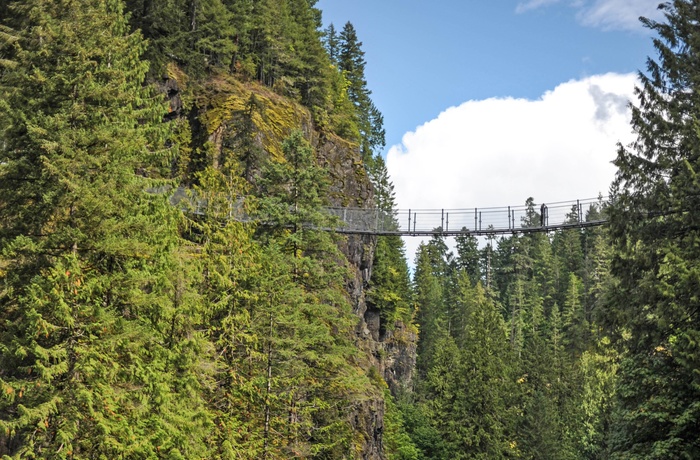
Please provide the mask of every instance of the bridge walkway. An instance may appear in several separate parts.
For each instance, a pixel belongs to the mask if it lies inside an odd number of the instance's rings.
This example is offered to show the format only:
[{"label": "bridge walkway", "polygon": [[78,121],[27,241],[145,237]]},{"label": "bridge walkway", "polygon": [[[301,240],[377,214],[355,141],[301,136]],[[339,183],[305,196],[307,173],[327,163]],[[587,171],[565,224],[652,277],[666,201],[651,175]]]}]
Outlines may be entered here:
[{"label": "bridge walkway", "polygon": [[[337,224],[324,230],[347,234],[387,235],[410,236],[429,236],[433,235],[452,236],[466,233],[477,236],[520,233],[547,232],[563,229],[582,228],[604,225],[607,221],[603,211],[610,201],[606,198],[600,197],[556,202],[514,206],[452,209],[419,209],[397,210],[390,212],[372,208],[330,207],[324,208],[327,213],[337,218]],[[206,198],[194,196],[191,191],[179,187],[170,197],[170,203],[186,212],[202,215],[206,213],[210,203]],[[229,208],[224,212],[232,219],[244,222],[256,220],[246,215],[241,201],[217,200],[217,207],[223,206]]]},{"label": "bridge walkway", "polygon": [[398,210],[388,213],[378,209],[343,208],[326,208],[329,213],[337,217],[339,222],[338,226],[332,230],[340,233],[359,234],[412,236],[427,236],[436,235],[451,236],[468,233],[476,236],[519,233],[548,232],[561,229],[593,227],[603,225],[607,222],[602,211],[608,204],[607,198],[590,198],[543,204],[498,207],[451,209],[428,209]]}]

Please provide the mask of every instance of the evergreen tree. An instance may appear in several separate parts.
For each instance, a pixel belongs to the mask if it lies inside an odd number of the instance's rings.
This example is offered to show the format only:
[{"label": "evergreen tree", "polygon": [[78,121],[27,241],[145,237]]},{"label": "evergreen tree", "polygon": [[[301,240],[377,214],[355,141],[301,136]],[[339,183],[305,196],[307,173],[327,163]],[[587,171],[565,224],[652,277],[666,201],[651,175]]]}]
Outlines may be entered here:
[{"label": "evergreen tree", "polygon": [[339,36],[332,22],[325,30],[323,34],[323,40],[325,48],[331,61],[336,66],[338,62],[339,48]]},{"label": "evergreen tree", "polygon": [[160,184],[146,177],[157,175],[169,152],[163,148],[165,108],[157,94],[142,85],[148,66],[140,58],[146,44],[138,33],[129,33],[120,0],[58,1],[32,0],[10,4],[8,24],[18,32],[12,55],[15,68],[0,74],[0,85],[5,93],[0,104],[0,165],[0,264],[3,268],[0,295],[0,452],[25,458],[154,457],[187,458],[209,456],[207,437],[212,426],[202,389],[212,381],[201,362],[210,356],[205,340],[183,318],[193,306],[187,299],[184,261],[177,256],[176,211],[161,194],[147,192]]},{"label": "evergreen tree", "polygon": [[513,403],[512,368],[508,363],[512,358],[506,333],[505,324],[493,301],[487,298],[483,289],[479,284],[472,288],[470,278],[463,275],[460,282],[462,301],[471,304],[463,311],[465,330],[462,336],[460,349],[461,363],[455,370],[459,381],[458,400],[451,414],[446,417],[451,426],[445,433],[445,439],[451,440],[451,447],[456,448],[450,457],[455,458],[481,458],[486,459],[507,458],[516,454],[517,450],[513,444],[513,430],[514,412],[511,408]]},{"label": "evergreen tree", "polygon": [[459,270],[465,271],[469,276],[474,285],[481,279],[481,275],[478,244],[478,240],[472,235],[471,235],[466,232],[455,237],[457,253],[456,263]]},{"label": "evergreen tree", "polygon": [[443,330],[447,330],[447,321],[445,310],[443,284],[433,271],[427,245],[420,244],[416,256],[414,280],[415,301],[418,309],[417,319],[420,329],[420,338],[417,348],[417,370],[420,376],[424,376],[432,362],[436,347],[436,343]]},{"label": "evergreen tree", "polygon": [[263,277],[260,247],[253,240],[253,227],[230,218],[232,202],[238,206],[246,185],[235,165],[227,170],[231,175],[224,174],[223,169],[208,168],[197,176],[199,185],[194,189],[198,198],[207,200],[207,212],[190,220],[187,236],[198,248],[195,267],[189,275],[193,285],[189,293],[199,307],[197,313],[188,317],[199,328],[206,331],[212,347],[216,350],[216,359],[210,359],[209,365],[215,370],[216,382],[205,390],[216,421],[215,444],[219,458],[235,458],[234,452],[247,458],[259,458],[262,451],[263,414],[260,408],[263,404],[265,365],[264,356],[256,345],[260,343],[262,326],[254,322],[255,313],[263,295],[261,281]]},{"label": "evergreen tree", "polygon": [[385,143],[385,132],[383,128],[383,117],[370,98],[371,92],[367,87],[367,82],[365,76],[365,68],[364,51],[362,51],[362,43],[358,39],[354,26],[348,21],[339,35],[340,45],[340,50],[338,58],[339,69],[344,72],[349,84],[347,90],[350,98],[356,109],[357,125],[361,135],[361,152],[364,160],[369,160],[375,151],[384,147]]},{"label": "evergreen tree", "polygon": [[320,11],[314,8],[308,0],[287,0],[290,4],[290,14],[293,20],[294,27],[293,32],[293,55],[297,57],[291,69],[287,72],[290,77],[294,79],[294,86],[299,92],[301,102],[316,116],[316,122],[320,121],[328,108],[329,78],[329,59],[321,41],[320,22]]},{"label": "evergreen tree", "polygon": [[[574,273],[579,279],[583,277],[584,259],[584,253],[582,245],[582,233],[577,229],[567,229],[557,231],[552,240],[552,250],[554,257],[554,279],[555,299],[560,305],[564,304],[567,293],[567,289],[570,279],[570,275]],[[578,222],[578,209],[575,205],[567,215],[566,222],[571,223]]]},{"label": "evergreen tree", "polygon": [[632,125],[639,138],[630,146],[619,148],[615,163],[618,169],[613,188],[613,203],[610,209],[610,232],[615,252],[612,263],[612,272],[619,281],[612,300],[615,313],[606,316],[620,350],[624,351],[617,394],[619,403],[612,441],[613,458],[694,458],[700,456],[700,445],[697,434],[700,423],[700,349],[700,320],[697,295],[699,271],[698,229],[700,186],[697,176],[700,148],[697,125],[700,103],[698,87],[698,59],[700,7],[696,1],[677,0],[660,5],[665,14],[665,23],[643,19],[645,26],[659,34],[653,43],[658,53],[658,61],[648,60],[648,74],[640,74],[641,86],[637,89],[638,105],[632,107]]},{"label": "evergreen tree", "polygon": [[[411,293],[410,280],[403,241],[400,236],[378,236],[372,267],[372,275],[367,293],[367,301],[379,309],[383,322],[383,327],[393,328],[396,321],[400,320],[407,324],[411,322],[414,311],[411,307]],[[383,159],[378,155],[372,159],[368,166],[369,176],[375,191],[374,199],[377,209],[390,217],[392,227],[397,230],[399,226],[395,216],[395,192]]]},{"label": "evergreen tree", "polygon": [[399,408],[396,404],[390,392],[387,389],[384,394],[385,402],[384,433],[384,449],[386,454],[387,460],[419,460],[420,452],[411,439],[405,428],[405,423],[403,415]]},{"label": "evergreen tree", "polygon": [[569,274],[569,281],[562,316],[562,324],[563,342],[568,352],[577,358],[585,350],[589,348],[590,336],[589,338],[590,327],[586,319],[583,305],[581,301],[583,287],[581,281],[574,273]]},{"label": "evergreen tree", "polygon": [[343,259],[331,234],[313,228],[333,227],[333,221],[321,211],[328,180],[326,171],[317,165],[312,149],[297,130],[282,144],[286,161],[279,163],[272,160],[264,166],[259,182],[261,221],[279,223],[260,230],[267,281],[261,290],[266,294],[253,320],[262,326],[260,351],[264,354],[267,368],[265,374],[264,425],[262,458],[316,457],[341,458],[353,448],[353,433],[344,412],[352,400],[369,391],[368,382],[354,364],[354,353],[350,337],[355,321],[344,291],[347,275]]},{"label": "evergreen tree", "polygon": [[[236,131],[232,139],[231,145],[224,145],[223,152],[224,156],[230,151],[231,156],[237,156],[242,166],[242,175],[248,182],[253,182],[254,177],[261,167],[263,153],[262,149],[256,141],[256,137],[257,129],[255,121],[256,116],[265,117],[264,108],[253,92],[251,94],[243,109],[232,115],[235,122]],[[233,158],[223,158],[223,167],[225,172],[229,170],[237,170],[232,166]],[[227,175],[232,176],[231,171]]]}]

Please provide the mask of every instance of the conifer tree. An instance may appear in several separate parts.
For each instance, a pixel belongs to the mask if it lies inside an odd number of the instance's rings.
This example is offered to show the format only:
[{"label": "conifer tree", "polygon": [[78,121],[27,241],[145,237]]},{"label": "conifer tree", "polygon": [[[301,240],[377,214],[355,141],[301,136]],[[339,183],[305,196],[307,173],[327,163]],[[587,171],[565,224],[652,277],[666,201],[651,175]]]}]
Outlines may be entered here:
[{"label": "conifer tree", "polygon": [[590,336],[590,326],[585,316],[584,307],[581,300],[583,288],[581,281],[575,274],[570,273],[562,315],[562,324],[563,342],[568,352],[575,357],[579,357],[583,351],[589,348]]},{"label": "conifer tree", "polygon": [[424,376],[433,360],[432,356],[435,351],[437,340],[443,330],[447,330],[447,319],[445,313],[443,285],[435,274],[431,265],[427,245],[420,244],[416,256],[414,280],[415,299],[418,311],[417,316],[417,321],[421,330],[417,353],[417,370],[420,375]]},{"label": "conifer tree", "polygon": [[371,92],[367,87],[367,82],[365,76],[365,68],[364,51],[362,51],[362,43],[358,39],[353,23],[347,22],[339,35],[340,45],[340,50],[338,58],[339,69],[344,72],[349,84],[347,90],[351,100],[356,108],[357,125],[361,135],[361,152],[364,160],[369,160],[375,151],[384,147],[385,143],[385,132],[383,126],[383,117],[370,98]]},{"label": "conifer tree", "polygon": [[[566,229],[557,231],[552,240],[552,250],[554,257],[554,279],[555,299],[560,305],[564,304],[571,273],[575,275],[580,279],[583,275],[584,259],[584,254],[582,246],[582,233],[576,229]],[[566,223],[574,223],[578,221],[578,210],[575,205],[567,216]]]},{"label": "conifer tree", "polygon": [[[410,281],[403,240],[398,235],[378,236],[373,261],[372,275],[367,295],[368,301],[380,310],[381,317],[384,321],[384,327],[393,328],[395,321],[400,320],[407,324],[411,321],[413,310],[410,306],[411,296]],[[375,204],[378,210],[390,216],[393,228],[398,229],[399,225],[396,218],[394,186],[389,177],[384,160],[379,156],[375,156],[368,165],[369,176],[374,188],[374,194]]]},{"label": "conifer tree", "polygon": [[311,148],[298,130],[282,144],[286,159],[282,162],[269,161],[264,167],[259,182],[261,221],[278,223],[260,231],[267,280],[262,288],[267,294],[259,306],[254,321],[261,325],[262,349],[266,361],[264,414],[265,422],[262,458],[306,457],[341,458],[353,448],[353,433],[344,412],[354,399],[368,391],[368,382],[353,363],[354,352],[350,340],[354,319],[345,292],[347,273],[336,243],[330,234],[318,229],[334,225],[332,219],[321,211],[328,181],[327,174],[316,162]]},{"label": "conifer tree", "polygon": [[643,19],[643,24],[659,35],[653,40],[659,59],[648,59],[646,74],[640,74],[641,86],[636,90],[638,101],[632,108],[632,126],[639,137],[630,147],[620,146],[615,162],[618,170],[613,186],[613,203],[610,209],[610,232],[615,252],[612,261],[612,272],[620,282],[614,293],[612,310],[606,319],[623,354],[617,393],[619,404],[612,439],[612,458],[693,458],[700,455],[700,445],[697,434],[700,421],[699,349],[700,323],[697,282],[700,272],[698,240],[698,217],[700,140],[697,127],[700,104],[698,72],[700,6],[696,1],[677,0],[660,5],[666,17],[663,22]]},{"label": "conifer tree", "polygon": [[338,61],[339,47],[339,38],[338,33],[333,23],[332,23],[324,30],[323,37],[324,45],[332,64],[337,65]]},{"label": "conifer tree", "polygon": [[197,249],[189,276],[192,284],[189,294],[198,307],[196,313],[189,316],[195,327],[207,332],[210,347],[216,349],[215,358],[210,357],[208,364],[215,371],[215,382],[204,389],[216,426],[211,438],[220,458],[233,458],[237,455],[249,458],[260,457],[263,426],[263,414],[259,409],[263,405],[265,360],[263,355],[256,346],[261,340],[260,330],[253,321],[257,305],[263,297],[261,282],[261,250],[254,240],[252,224],[242,223],[231,217],[249,210],[250,204],[241,200],[247,188],[235,161],[230,167],[218,169],[210,167],[198,174],[197,181],[199,185],[194,188],[197,198],[207,202],[206,214],[194,215],[188,222],[186,236]]},{"label": "conifer tree", "polygon": [[312,3],[307,0],[287,0],[290,5],[290,14],[293,20],[293,55],[297,57],[293,62],[293,66],[287,73],[294,81],[294,86],[299,92],[301,102],[315,115],[317,123],[322,120],[328,107],[329,79],[330,72],[328,55],[325,50],[321,41],[320,20],[320,11],[313,7]]},{"label": "conifer tree", "polygon": [[0,74],[0,87],[7,89],[0,103],[0,165],[0,264],[3,268],[0,295],[0,451],[11,456],[31,458],[76,457],[143,458],[164,455],[174,458],[209,456],[206,440],[211,420],[201,389],[212,377],[199,366],[208,353],[205,341],[190,328],[183,312],[193,307],[187,300],[183,270],[176,252],[175,210],[162,194],[154,193],[159,164],[167,162],[168,151],[163,148],[165,108],[159,96],[143,85],[148,66],[140,58],[146,44],[138,33],[129,33],[120,0],[63,1],[32,0],[10,4],[9,25],[19,32],[12,56],[16,68]]},{"label": "conifer tree", "polygon": [[403,414],[397,406],[391,394],[387,389],[384,394],[386,411],[385,409],[383,440],[384,450],[387,460],[419,460],[420,451],[414,444],[406,430]]},{"label": "conifer tree", "polygon": [[474,285],[481,279],[481,273],[479,256],[478,241],[474,236],[465,232],[455,237],[456,243],[457,255],[456,262],[458,269],[464,271],[468,274]]}]

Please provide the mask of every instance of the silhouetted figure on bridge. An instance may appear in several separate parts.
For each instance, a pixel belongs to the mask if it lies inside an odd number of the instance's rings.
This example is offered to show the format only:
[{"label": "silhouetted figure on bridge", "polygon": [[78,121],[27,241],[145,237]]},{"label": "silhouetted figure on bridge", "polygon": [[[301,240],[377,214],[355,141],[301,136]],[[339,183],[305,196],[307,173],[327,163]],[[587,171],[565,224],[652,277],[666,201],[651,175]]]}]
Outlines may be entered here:
[{"label": "silhouetted figure on bridge", "polygon": [[543,203],[541,206],[540,211],[540,219],[541,227],[543,227],[547,226],[548,216],[548,210],[547,206]]}]

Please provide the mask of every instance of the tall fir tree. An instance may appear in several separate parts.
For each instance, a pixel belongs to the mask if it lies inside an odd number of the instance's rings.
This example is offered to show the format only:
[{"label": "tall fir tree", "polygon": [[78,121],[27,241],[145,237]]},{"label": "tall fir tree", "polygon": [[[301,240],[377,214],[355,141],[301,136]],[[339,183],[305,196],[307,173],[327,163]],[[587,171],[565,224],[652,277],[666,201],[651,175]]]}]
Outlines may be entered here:
[{"label": "tall fir tree", "polygon": [[[379,310],[383,321],[383,327],[393,328],[396,321],[401,321],[405,324],[410,324],[414,312],[411,303],[411,296],[410,279],[403,240],[398,235],[378,236],[373,261],[372,275],[367,293],[367,300]],[[379,211],[385,214],[390,221],[391,228],[398,229],[399,225],[396,216],[396,210],[394,186],[389,177],[385,162],[380,156],[376,156],[368,163],[368,173],[374,189],[375,205]]]},{"label": "tall fir tree", "polygon": [[368,88],[365,73],[364,51],[362,51],[362,43],[358,39],[356,31],[352,23],[347,22],[340,33],[339,38],[340,43],[339,47],[338,64],[340,70],[344,72],[348,82],[347,90],[351,101],[355,104],[357,124],[361,135],[361,153],[364,160],[369,161],[375,151],[384,147],[385,143],[385,131],[383,127],[383,117],[370,98],[371,92]]},{"label": "tall fir tree", "polygon": [[283,144],[285,159],[281,163],[271,159],[263,168],[259,182],[259,201],[261,221],[279,223],[259,231],[266,262],[263,269],[268,273],[263,291],[267,293],[256,314],[262,327],[261,351],[266,359],[263,444],[262,458],[316,457],[323,458],[342,458],[352,450],[356,442],[350,423],[344,412],[353,401],[372,390],[367,379],[355,364],[355,352],[350,339],[355,322],[345,291],[347,280],[346,264],[331,234],[317,229],[334,226],[331,217],[321,211],[328,182],[327,172],[317,164],[313,151],[300,132],[296,130]]},{"label": "tall fir tree", "polygon": [[5,93],[0,104],[0,129],[3,147],[0,151],[0,260],[1,272],[0,307],[0,452],[24,458],[153,457],[189,458],[208,455],[207,439],[211,419],[201,389],[213,377],[199,366],[209,353],[206,343],[182,318],[189,308],[181,262],[177,255],[176,210],[169,205],[164,194],[156,193],[158,165],[167,163],[169,151],[164,148],[164,106],[160,96],[142,85],[149,65],[140,59],[146,45],[139,33],[130,33],[120,0],[61,1],[32,0],[10,3],[9,25],[19,32],[12,54],[14,69],[0,74],[0,85]]},{"label": "tall fir tree", "polygon": [[610,232],[614,250],[611,270],[619,281],[612,299],[612,308],[606,319],[623,357],[617,394],[619,402],[612,437],[612,458],[695,458],[700,456],[700,442],[697,435],[700,425],[700,302],[697,295],[700,272],[698,241],[700,182],[697,171],[700,167],[700,139],[697,122],[700,112],[699,70],[700,42],[700,6],[697,1],[677,0],[660,5],[665,15],[663,23],[643,18],[643,24],[659,35],[653,40],[659,60],[648,59],[646,74],[640,73],[641,86],[636,89],[638,101],[632,108],[632,125],[638,137],[630,147],[620,146],[615,162],[618,170],[613,186],[613,199],[610,211]]}]

